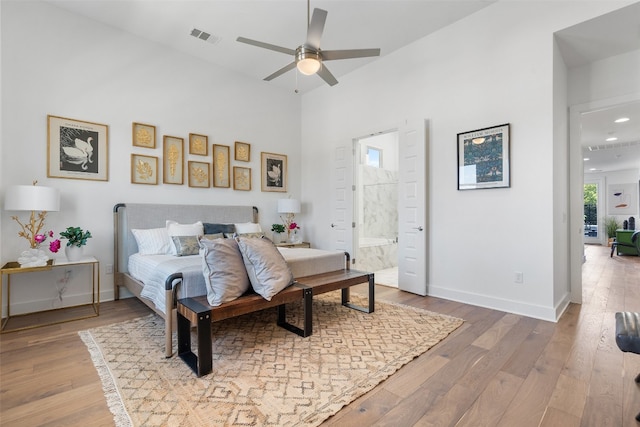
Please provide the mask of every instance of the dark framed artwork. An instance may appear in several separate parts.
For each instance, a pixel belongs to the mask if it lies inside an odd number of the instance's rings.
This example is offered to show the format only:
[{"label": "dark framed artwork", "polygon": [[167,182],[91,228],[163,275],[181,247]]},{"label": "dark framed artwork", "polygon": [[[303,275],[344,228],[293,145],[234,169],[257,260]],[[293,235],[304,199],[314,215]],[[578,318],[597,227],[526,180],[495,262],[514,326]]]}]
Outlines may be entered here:
[{"label": "dark framed artwork", "polygon": [[131,183],[137,184],[158,185],[158,157],[135,154],[131,154]]},{"label": "dark framed artwork", "polygon": [[133,122],[132,125],[132,145],[147,148],[156,148],[156,130],[155,126],[147,124]]},{"label": "dark framed artwork", "polygon": [[184,178],[184,139],[182,138],[171,136],[163,136],[163,152],[164,156],[163,161],[163,183],[182,185]]},{"label": "dark framed artwork", "polygon": [[208,136],[190,133],[189,136],[189,154],[205,156],[209,155],[208,154]]},{"label": "dark framed artwork", "polygon": [[213,144],[213,186],[217,187],[230,188],[230,146]]},{"label": "dark framed artwork", "polygon": [[496,126],[457,134],[458,190],[498,188],[510,187],[510,124],[504,124]]},{"label": "dark framed artwork", "polygon": [[235,143],[234,157],[236,161],[250,162],[250,145],[251,144],[237,141]]},{"label": "dark framed artwork", "polygon": [[261,191],[268,192],[287,192],[287,156],[279,154],[265,152],[261,152]]},{"label": "dark framed artwork", "polygon": [[233,182],[234,182],[233,186],[234,190],[251,191],[251,168],[233,166]]},{"label": "dark framed artwork", "polygon": [[108,181],[108,125],[48,115],[47,176],[53,178],[61,178]]}]

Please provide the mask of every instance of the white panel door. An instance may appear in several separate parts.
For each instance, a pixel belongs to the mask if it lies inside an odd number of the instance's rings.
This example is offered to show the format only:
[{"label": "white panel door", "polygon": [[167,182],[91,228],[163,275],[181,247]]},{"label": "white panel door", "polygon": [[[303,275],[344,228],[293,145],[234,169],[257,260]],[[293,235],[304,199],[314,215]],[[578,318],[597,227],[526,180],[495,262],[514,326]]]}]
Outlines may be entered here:
[{"label": "white panel door", "polygon": [[331,184],[332,193],[331,196],[331,207],[332,215],[330,226],[331,238],[333,249],[347,251],[352,256],[354,256],[353,247],[353,233],[352,229],[353,215],[353,148],[350,142],[349,145],[339,145],[334,148],[333,157],[333,166]]},{"label": "white panel door", "polygon": [[400,128],[399,143],[399,185],[398,204],[399,226],[398,253],[398,286],[402,290],[421,295],[427,295],[428,265],[427,240],[428,234],[428,224],[427,207],[428,203],[427,184],[427,122],[423,120],[408,122]]}]

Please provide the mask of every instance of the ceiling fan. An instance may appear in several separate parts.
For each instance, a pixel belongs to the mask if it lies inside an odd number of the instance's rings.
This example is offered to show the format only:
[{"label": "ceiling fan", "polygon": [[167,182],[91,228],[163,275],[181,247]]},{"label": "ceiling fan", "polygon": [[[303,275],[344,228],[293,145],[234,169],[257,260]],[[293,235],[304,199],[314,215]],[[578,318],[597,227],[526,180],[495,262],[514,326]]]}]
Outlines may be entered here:
[{"label": "ceiling fan", "polygon": [[309,0],[308,0],[307,15],[308,26],[306,42],[295,49],[291,49],[242,37],[238,37],[236,41],[294,56],[294,61],[263,79],[269,81],[297,67],[302,74],[309,75],[317,74],[328,84],[332,86],[338,83],[337,79],[333,75],[323,64],[323,61],[379,56],[380,54],[380,49],[329,50],[324,51],[320,49],[320,43],[327,15],[327,11],[321,9],[315,8],[309,22]]}]

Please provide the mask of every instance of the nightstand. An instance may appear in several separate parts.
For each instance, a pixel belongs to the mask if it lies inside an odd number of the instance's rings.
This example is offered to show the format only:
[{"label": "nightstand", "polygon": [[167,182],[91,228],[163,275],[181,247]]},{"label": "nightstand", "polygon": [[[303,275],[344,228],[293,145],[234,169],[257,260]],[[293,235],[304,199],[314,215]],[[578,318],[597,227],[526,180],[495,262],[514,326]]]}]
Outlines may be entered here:
[{"label": "nightstand", "polygon": [[[50,260],[46,266],[21,268],[17,262],[7,262],[0,270],[0,313],[4,307],[2,299],[3,277],[7,276],[7,317],[2,319],[0,323],[0,333],[5,333],[45,326],[99,316],[99,308],[100,282],[99,275],[99,261],[91,256],[86,256],[77,261],[71,262],[63,258]],[[90,302],[48,310],[43,310],[11,316],[11,275],[40,272],[79,265],[90,265],[92,269],[92,297]],[[16,319],[17,326],[10,329],[6,328],[11,319]],[[38,319],[45,319],[43,323],[28,324],[31,318]],[[46,315],[56,311],[55,317]],[[20,322],[15,318],[20,318]]]},{"label": "nightstand", "polygon": [[274,244],[278,247],[293,248],[310,248],[310,243],[308,242],[292,243],[288,243],[284,242],[286,243],[280,243]]}]

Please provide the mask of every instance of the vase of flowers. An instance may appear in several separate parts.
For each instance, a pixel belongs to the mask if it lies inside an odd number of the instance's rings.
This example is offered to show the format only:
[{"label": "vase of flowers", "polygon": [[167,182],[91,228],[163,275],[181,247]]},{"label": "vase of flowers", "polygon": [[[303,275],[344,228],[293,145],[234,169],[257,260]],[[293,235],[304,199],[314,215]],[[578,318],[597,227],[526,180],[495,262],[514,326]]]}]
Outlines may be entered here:
[{"label": "vase of flowers", "polygon": [[78,261],[83,256],[83,248],[86,244],[88,239],[92,237],[90,230],[84,231],[79,227],[69,227],[59,235],[63,238],[68,240],[65,249],[65,254],[68,260],[72,262]]},{"label": "vase of flowers", "polygon": [[289,233],[288,237],[289,243],[299,243],[302,241],[301,240],[298,234],[298,230],[301,228],[295,222],[291,222],[289,225],[288,233]]}]

